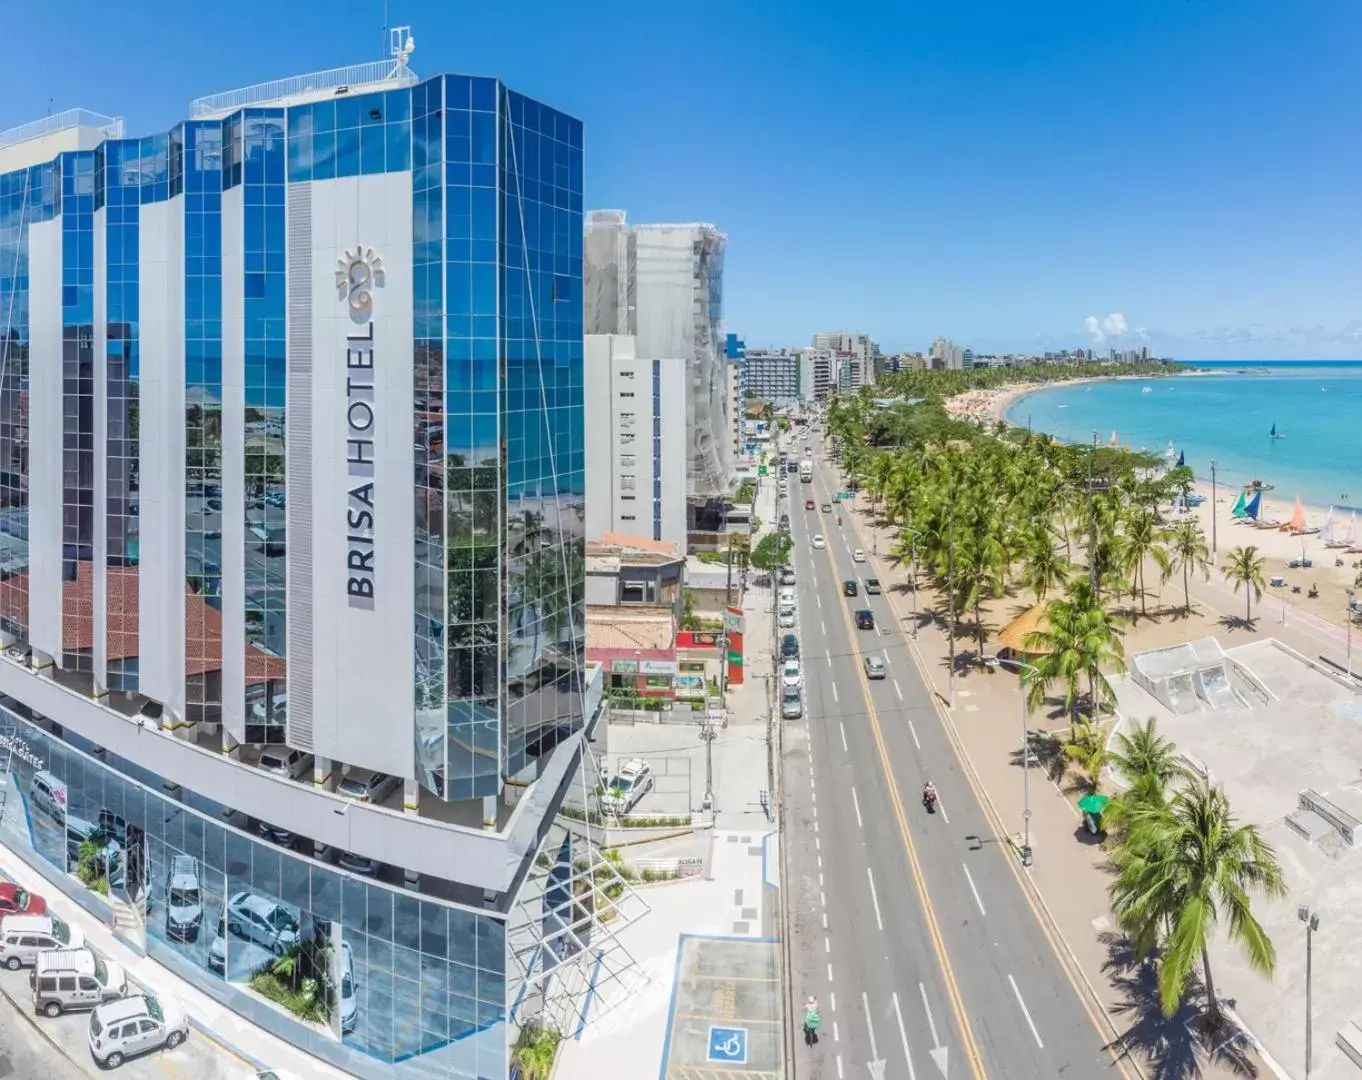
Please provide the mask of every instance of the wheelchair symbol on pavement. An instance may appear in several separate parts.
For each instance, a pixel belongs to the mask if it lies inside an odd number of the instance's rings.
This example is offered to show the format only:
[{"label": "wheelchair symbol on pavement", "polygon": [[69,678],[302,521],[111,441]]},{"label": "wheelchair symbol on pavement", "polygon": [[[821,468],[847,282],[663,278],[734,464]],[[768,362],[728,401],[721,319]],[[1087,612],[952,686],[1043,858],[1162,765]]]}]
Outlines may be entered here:
[{"label": "wheelchair symbol on pavement", "polygon": [[709,1027],[708,1060],[712,1062],[735,1064],[745,1064],[747,1060],[747,1040],[748,1032],[746,1028],[719,1027]]}]

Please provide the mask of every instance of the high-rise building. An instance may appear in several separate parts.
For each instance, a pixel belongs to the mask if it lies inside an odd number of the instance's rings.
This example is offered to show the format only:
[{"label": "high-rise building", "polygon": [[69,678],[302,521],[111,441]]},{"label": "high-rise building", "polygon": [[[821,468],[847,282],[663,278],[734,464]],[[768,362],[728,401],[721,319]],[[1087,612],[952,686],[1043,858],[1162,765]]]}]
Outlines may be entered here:
[{"label": "high-rise building", "polygon": [[725,344],[725,356],[727,367],[728,399],[726,405],[727,414],[726,421],[733,440],[733,460],[736,464],[740,457],[755,450],[755,445],[749,446],[744,434],[746,422],[746,409],[748,397],[748,379],[745,342],[734,333],[727,333]]},{"label": "high-rise building", "polygon": [[696,504],[725,497],[729,491],[733,469],[726,417],[725,337],[722,320],[723,259],[728,237],[709,224],[629,225],[624,212],[607,210],[588,213],[585,243],[586,334],[622,334],[636,337],[637,354],[642,360],[684,358],[691,366],[685,401],[688,442],[688,495]]},{"label": "high-rise building", "polygon": [[809,349],[800,350],[801,384],[804,388],[804,400],[824,401],[830,392],[837,387],[837,356],[830,348],[816,346]]},{"label": "high-rise building", "polygon": [[801,399],[800,353],[782,349],[778,350],[748,350],[746,359],[748,392],[751,398],[768,403],[777,408],[793,404]]},{"label": "high-rise building", "polygon": [[[581,777],[582,737],[596,709],[583,660],[582,123],[490,78],[444,75],[419,81],[406,66],[410,37],[395,30],[393,59],[200,99],[170,132],[128,139],[119,123],[80,110],[0,134],[0,526],[7,564],[0,586],[0,743],[10,770],[0,840],[65,892],[88,897],[69,860],[82,821],[104,830],[101,863],[120,930],[201,991],[358,1077],[506,1077],[517,1028],[554,1008],[557,965],[597,962],[602,933],[587,947],[578,867],[593,857],[561,826],[555,810]],[[271,942],[241,928],[248,916],[307,949],[303,960],[328,991],[325,1021],[295,1019],[257,995],[250,981],[271,962]],[[167,908],[171,864],[197,877],[200,914],[185,926]]]},{"label": "high-rise building", "polygon": [[880,351],[878,343],[864,333],[839,331],[820,333],[813,335],[813,346],[817,349],[831,349],[834,353],[851,354],[856,358],[857,386],[873,383],[873,378],[876,371],[875,360]]},{"label": "high-rise building", "polygon": [[587,335],[585,341],[586,494],[585,531],[588,538],[597,539],[611,533],[670,541],[684,551],[687,537],[686,436],[683,412],[667,405],[684,397],[687,369],[685,359],[639,360],[633,337],[620,335]]}]

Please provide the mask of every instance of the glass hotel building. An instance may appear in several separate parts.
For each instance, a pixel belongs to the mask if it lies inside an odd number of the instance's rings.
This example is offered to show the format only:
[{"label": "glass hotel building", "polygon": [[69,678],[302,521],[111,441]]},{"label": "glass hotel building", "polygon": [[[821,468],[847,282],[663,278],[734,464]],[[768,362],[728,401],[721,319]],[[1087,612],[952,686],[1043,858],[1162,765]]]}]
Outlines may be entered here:
[{"label": "glass hotel building", "polygon": [[[580,768],[600,693],[583,663],[582,123],[486,78],[412,76],[398,31],[392,60],[201,99],[168,134],[125,139],[120,121],[75,111],[0,136],[0,733],[8,781],[0,839],[134,945],[258,1023],[359,1076],[505,1078],[517,1029],[547,1010],[568,962],[594,954],[591,887],[576,879],[586,859],[556,813]],[[326,992],[322,1010],[306,1020],[266,1001],[247,984],[290,947],[306,948]]]}]

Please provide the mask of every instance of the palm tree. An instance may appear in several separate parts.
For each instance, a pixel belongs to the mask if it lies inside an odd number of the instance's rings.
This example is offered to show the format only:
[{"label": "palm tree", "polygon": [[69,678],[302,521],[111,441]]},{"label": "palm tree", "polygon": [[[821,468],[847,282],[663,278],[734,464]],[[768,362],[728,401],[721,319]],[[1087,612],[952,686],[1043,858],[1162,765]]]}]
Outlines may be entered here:
[{"label": "palm tree", "polygon": [[1242,584],[1245,588],[1246,596],[1246,623],[1251,623],[1251,604],[1253,600],[1261,600],[1263,592],[1265,560],[1258,555],[1258,550],[1254,545],[1236,547],[1229,554],[1228,561],[1224,569],[1226,575],[1234,584],[1234,591],[1237,592]]},{"label": "palm tree", "polygon": [[1135,723],[1129,733],[1121,732],[1115,736],[1109,760],[1124,780],[1133,785],[1145,777],[1153,777],[1161,787],[1166,787],[1172,780],[1185,776],[1186,771],[1172,741],[1158,734],[1156,720],[1151,717],[1144,721]]},{"label": "palm tree", "polygon": [[1109,757],[1106,747],[1104,736],[1099,725],[1091,723],[1080,723],[1071,734],[1070,740],[1063,748],[1064,754],[1078,765],[1091,792],[1097,794],[1100,784],[1101,772]]},{"label": "palm tree", "polygon": [[1019,582],[1035,593],[1038,602],[1043,601],[1049,593],[1062,587],[1068,580],[1070,569],[1068,561],[1059,551],[1049,524],[1043,521],[1035,521],[1028,532],[1021,537],[1021,550],[1022,567]]},{"label": "palm tree", "polygon": [[1109,890],[1118,925],[1130,936],[1136,957],[1143,958],[1159,947],[1158,981],[1163,1012],[1170,1017],[1177,1011],[1199,959],[1206,987],[1209,1019],[1215,1024],[1221,1015],[1209,961],[1208,944],[1216,925],[1223,921],[1229,936],[1255,970],[1270,977],[1275,967],[1275,947],[1251,909],[1252,894],[1279,899],[1287,890],[1272,846],[1261,837],[1255,826],[1237,824],[1223,789],[1195,776],[1163,807],[1151,806],[1132,815],[1129,832],[1112,856],[1118,873]]},{"label": "palm tree", "polygon": [[1036,709],[1042,706],[1047,688],[1055,682],[1063,683],[1065,706],[1074,724],[1076,720],[1079,679],[1084,675],[1088,677],[1093,716],[1115,696],[1101,669],[1106,664],[1118,672],[1124,672],[1124,649],[1118,630],[1118,620],[1099,603],[1085,575],[1071,581],[1065,597],[1050,601],[1046,608],[1044,626],[1028,634],[1024,648],[1038,655],[1035,665],[1040,674],[1030,682],[1029,708]]},{"label": "palm tree", "polygon": [[1184,581],[1185,611],[1190,612],[1189,576],[1194,571],[1202,572],[1205,580],[1209,580],[1210,554],[1200,524],[1194,520],[1184,520],[1175,525],[1169,536],[1169,553],[1173,567],[1182,571]]},{"label": "palm tree", "polygon": [[1145,562],[1151,558],[1158,566],[1165,580],[1169,572],[1170,561],[1167,545],[1167,533],[1160,528],[1153,512],[1148,509],[1140,508],[1134,511],[1125,528],[1123,551],[1126,572],[1131,575],[1131,590],[1139,593],[1141,615],[1146,615]]}]

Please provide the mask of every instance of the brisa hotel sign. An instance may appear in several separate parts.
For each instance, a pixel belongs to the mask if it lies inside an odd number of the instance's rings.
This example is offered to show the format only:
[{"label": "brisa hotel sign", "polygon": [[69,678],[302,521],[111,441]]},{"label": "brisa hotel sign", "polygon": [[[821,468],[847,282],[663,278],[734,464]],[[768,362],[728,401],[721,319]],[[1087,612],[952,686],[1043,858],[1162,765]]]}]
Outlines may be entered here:
[{"label": "brisa hotel sign", "polygon": [[377,353],[373,318],[374,292],[384,284],[383,259],[370,248],[359,246],[346,250],[337,261],[336,284],[339,300],[345,304],[356,328],[347,334],[344,351],[345,409],[347,490],[345,511],[346,563],[346,590],[348,606],[373,610],[375,595],[375,420],[375,361]]}]

